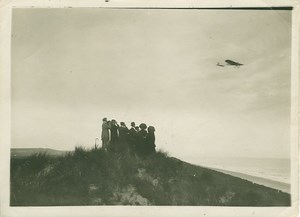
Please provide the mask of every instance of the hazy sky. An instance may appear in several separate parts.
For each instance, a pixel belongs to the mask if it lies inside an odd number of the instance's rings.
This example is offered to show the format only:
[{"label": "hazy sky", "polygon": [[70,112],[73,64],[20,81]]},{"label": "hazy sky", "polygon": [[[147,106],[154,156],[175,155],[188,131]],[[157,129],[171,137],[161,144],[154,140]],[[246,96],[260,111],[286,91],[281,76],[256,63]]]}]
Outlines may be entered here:
[{"label": "hazy sky", "polygon": [[[185,160],[204,157],[281,157],[288,158],[290,149],[289,133],[290,107],[291,11],[187,10],[78,9],[14,9],[13,14],[12,45],[12,147],[46,147],[55,149],[70,150],[79,144],[92,148],[96,137],[100,137],[102,117],[126,122],[129,127],[131,121],[153,125],[156,129],[157,147]],[[217,62],[223,63],[227,58],[246,64],[240,68],[216,66]]]}]

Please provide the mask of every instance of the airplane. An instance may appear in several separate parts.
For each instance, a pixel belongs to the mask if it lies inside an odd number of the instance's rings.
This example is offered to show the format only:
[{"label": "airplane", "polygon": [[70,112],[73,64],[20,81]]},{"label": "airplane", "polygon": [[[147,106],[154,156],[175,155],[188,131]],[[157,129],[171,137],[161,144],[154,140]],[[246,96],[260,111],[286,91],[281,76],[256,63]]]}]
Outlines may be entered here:
[{"label": "airplane", "polygon": [[243,64],[230,60],[226,60],[224,61],[228,64],[226,65],[230,65],[238,67],[242,66]]},{"label": "airplane", "polygon": [[217,66],[224,67],[226,67],[218,62],[217,65]]}]

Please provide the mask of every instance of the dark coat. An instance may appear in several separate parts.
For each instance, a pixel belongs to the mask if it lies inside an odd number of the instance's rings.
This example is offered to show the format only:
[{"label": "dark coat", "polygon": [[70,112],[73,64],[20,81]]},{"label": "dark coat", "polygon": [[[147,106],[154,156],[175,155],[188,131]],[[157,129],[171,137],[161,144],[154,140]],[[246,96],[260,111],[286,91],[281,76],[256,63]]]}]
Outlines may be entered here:
[{"label": "dark coat", "polygon": [[119,132],[119,138],[120,142],[127,142],[128,138],[129,130],[126,126],[121,126],[118,128]]},{"label": "dark coat", "polygon": [[137,137],[137,132],[135,128],[133,127],[129,130],[128,141],[129,145],[129,149],[134,152],[136,151]]},{"label": "dark coat", "polygon": [[147,151],[146,150],[147,154],[149,154],[155,152],[155,146],[156,148],[155,141],[155,136],[154,132],[149,132],[147,135],[146,141]]},{"label": "dark coat", "polygon": [[146,154],[147,150],[146,140],[147,136],[147,134],[148,134],[146,130],[143,129],[137,133],[137,149],[138,153],[143,155]]},{"label": "dark coat", "polygon": [[110,127],[111,135],[111,144],[116,144],[116,143],[118,140],[118,127],[119,129],[118,125],[113,124],[112,123]]}]

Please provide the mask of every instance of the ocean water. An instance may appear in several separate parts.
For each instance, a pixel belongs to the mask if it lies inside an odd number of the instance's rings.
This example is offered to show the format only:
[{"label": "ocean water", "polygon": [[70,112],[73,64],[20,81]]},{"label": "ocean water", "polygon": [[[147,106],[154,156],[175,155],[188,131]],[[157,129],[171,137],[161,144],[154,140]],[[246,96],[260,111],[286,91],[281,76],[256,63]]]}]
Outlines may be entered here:
[{"label": "ocean water", "polygon": [[290,184],[290,159],[280,159],[272,158],[274,159],[269,158],[265,159],[261,158],[203,158],[201,159],[193,159],[188,162],[202,166],[212,168],[242,173],[249,175],[263,178],[284,183]]}]

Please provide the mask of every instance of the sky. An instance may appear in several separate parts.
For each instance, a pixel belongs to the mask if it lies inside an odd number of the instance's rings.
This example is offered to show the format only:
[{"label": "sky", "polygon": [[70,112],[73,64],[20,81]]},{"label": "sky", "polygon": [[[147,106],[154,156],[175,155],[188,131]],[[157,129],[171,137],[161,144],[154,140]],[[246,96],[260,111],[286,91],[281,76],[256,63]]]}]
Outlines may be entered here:
[{"label": "sky", "polygon": [[[77,145],[93,147],[95,139],[101,135],[102,118],[115,119],[119,122],[124,121],[129,126],[131,121],[156,126],[156,148],[166,151],[171,155],[186,160],[205,157],[290,158],[290,127],[291,57],[291,11],[241,10],[199,10],[167,9],[162,10],[132,9],[71,8],[67,9],[13,9],[12,28],[12,84],[12,148],[37,147],[71,151]],[[239,68],[231,66],[219,67],[217,63],[224,64],[226,58],[245,64]]]}]

